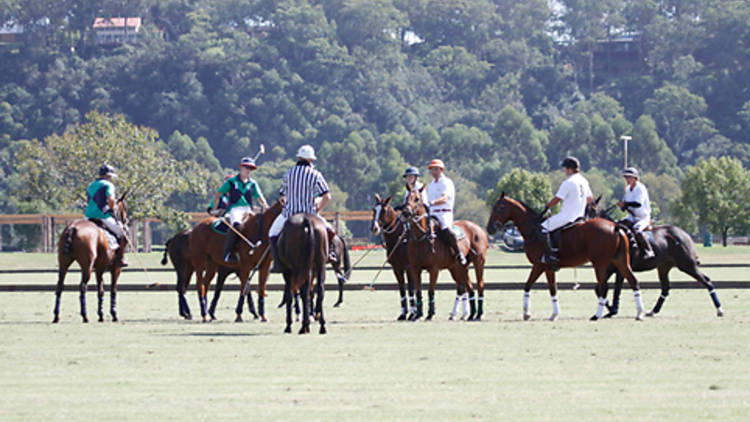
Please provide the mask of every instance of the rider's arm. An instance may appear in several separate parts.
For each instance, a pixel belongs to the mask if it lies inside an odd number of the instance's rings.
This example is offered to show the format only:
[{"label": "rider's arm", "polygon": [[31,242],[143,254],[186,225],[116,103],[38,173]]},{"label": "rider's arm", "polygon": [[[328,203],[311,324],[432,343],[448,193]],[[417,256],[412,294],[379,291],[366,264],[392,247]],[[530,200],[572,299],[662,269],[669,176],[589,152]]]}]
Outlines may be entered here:
[{"label": "rider's arm", "polygon": [[107,203],[109,207],[110,210],[114,211],[116,208],[116,197],[113,195],[111,195],[107,197]]},{"label": "rider's arm", "polygon": [[561,200],[559,197],[556,196],[546,204],[546,208],[549,209],[557,205]]},{"label": "rider's arm", "polygon": [[320,213],[330,201],[331,200],[331,196],[330,192],[326,192],[320,197],[320,201],[317,204],[317,212]]},{"label": "rider's arm", "polygon": [[217,209],[220,202],[221,195],[224,193],[217,191],[214,197],[212,204],[213,204],[212,209],[212,211]]},{"label": "rider's arm", "polygon": [[447,194],[444,194],[429,203],[431,204],[429,205],[439,205],[443,204],[447,202],[449,197],[448,196]]}]

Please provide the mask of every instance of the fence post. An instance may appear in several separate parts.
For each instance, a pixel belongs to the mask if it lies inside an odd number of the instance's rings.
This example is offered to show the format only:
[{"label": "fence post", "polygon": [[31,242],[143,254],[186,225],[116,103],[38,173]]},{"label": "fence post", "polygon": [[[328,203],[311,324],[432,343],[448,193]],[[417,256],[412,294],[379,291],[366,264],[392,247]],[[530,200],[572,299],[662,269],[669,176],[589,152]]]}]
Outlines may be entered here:
[{"label": "fence post", "polygon": [[334,217],[334,227],[337,234],[340,234],[340,212],[338,211],[336,211]]},{"label": "fence post", "polygon": [[135,221],[131,221],[129,231],[130,229],[130,239],[132,243],[132,248],[131,252],[138,252],[138,222],[134,220]]},{"label": "fence post", "polygon": [[2,230],[3,232],[4,225],[0,224],[0,252],[2,252],[3,244],[3,235]]},{"label": "fence post", "polygon": [[49,230],[48,222],[49,218],[48,215],[43,215],[41,222],[41,239],[42,243],[41,248],[41,252],[45,253],[49,252],[49,235],[48,228]]},{"label": "fence post", "polygon": [[150,223],[149,219],[144,219],[142,232],[143,236],[143,253],[150,253],[152,250],[152,232]]},{"label": "fence post", "polygon": [[56,224],[55,217],[51,215],[50,220],[50,248],[51,248],[50,252],[54,253],[56,248],[56,242],[57,238],[56,231]]}]

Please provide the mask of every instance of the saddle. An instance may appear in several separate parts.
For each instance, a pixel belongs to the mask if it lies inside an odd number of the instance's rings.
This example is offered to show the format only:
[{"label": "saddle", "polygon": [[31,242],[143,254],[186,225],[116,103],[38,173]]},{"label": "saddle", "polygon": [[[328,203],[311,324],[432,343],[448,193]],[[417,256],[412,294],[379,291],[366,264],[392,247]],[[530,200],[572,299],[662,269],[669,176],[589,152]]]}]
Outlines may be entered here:
[{"label": "saddle", "polygon": [[582,216],[571,222],[567,223],[561,227],[550,232],[550,237],[554,248],[559,248],[561,240],[562,232],[566,231],[572,228],[582,225],[586,220],[586,218]]},{"label": "saddle", "polygon": [[105,235],[107,239],[108,248],[112,251],[118,250],[120,246],[115,235],[114,235],[100,219],[91,218],[87,220],[95,224]]}]

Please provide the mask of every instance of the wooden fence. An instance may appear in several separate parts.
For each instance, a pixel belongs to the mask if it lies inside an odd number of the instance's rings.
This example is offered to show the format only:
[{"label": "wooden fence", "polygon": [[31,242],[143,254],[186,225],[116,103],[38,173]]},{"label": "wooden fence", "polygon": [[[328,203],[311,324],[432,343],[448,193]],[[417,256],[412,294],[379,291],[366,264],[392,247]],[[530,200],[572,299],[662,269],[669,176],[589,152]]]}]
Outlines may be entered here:
[{"label": "wooden fence", "polygon": [[[58,225],[64,226],[77,219],[82,218],[82,214],[0,214],[0,250],[2,250],[2,225],[39,225],[41,229],[41,251],[50,253],[55,251],[57,239],[57,229]],[[151,223],[159,223],[160,219],[150,217],[140,221],[131,221],[130,226],[131,240],[134,246],[146,252],[152,252],[152,232]],[[335,229],[339,231],[341,221],[369,221],[372,216],[372,211],[323,211],[322,216],[332,222]],[[208,217],[207,213],[195,212],[188,214],[190,222],[194,224]]]}]

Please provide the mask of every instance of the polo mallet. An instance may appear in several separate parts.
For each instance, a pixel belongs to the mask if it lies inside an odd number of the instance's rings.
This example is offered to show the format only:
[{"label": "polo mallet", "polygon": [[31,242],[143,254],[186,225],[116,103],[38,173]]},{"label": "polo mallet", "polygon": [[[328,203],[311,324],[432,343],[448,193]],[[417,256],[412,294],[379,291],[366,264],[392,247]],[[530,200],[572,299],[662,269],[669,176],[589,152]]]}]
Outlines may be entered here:
[{"label": "polo mallet", "polygon": [[260,144],[259,149],[255,156],[254,155],[253,161],[257,161],[259,157],[265,153],[265,149],[264,144]]},{"label": "polo mallet", "polygon": [[161,284],[153,281],[150,277],[145,265],[133,244],[123,229],[123,234],[128,244],[133,251],[133,253],[141,266],[147,279],[148,283],[147,288],[157,287]]},{"label": "polo mallet", "polygon": [[374,284],[379,275],[385,267],[388,262],[397,249],[403,239],[404,235],[408,233],[405,229],[399,237],[392,251],[388,255],[381,267],[378,271],[373,279],[368,286],[364,286],[362,290],[367,290],[374,291]]},{"label": "polo mallet", "polygon": [[249,255],[250,254],[252,254],[255,248],[259,246],[262,242],[263,241],[258,241],[257,245],[253,243],[243,235],[240,231],[233,227],[233,226],[225,216],[222,220],[238,237],[247,243],[250,247]]},{"label": "polo mallet", "polygon": [[252,270],[242,291],[241,296],[247,295],[250,290],[250,282],[259,268],[261,264],[262,264],[270,249],[270,244],[264,252],[261,257],[257,264],[254,266]]}]

